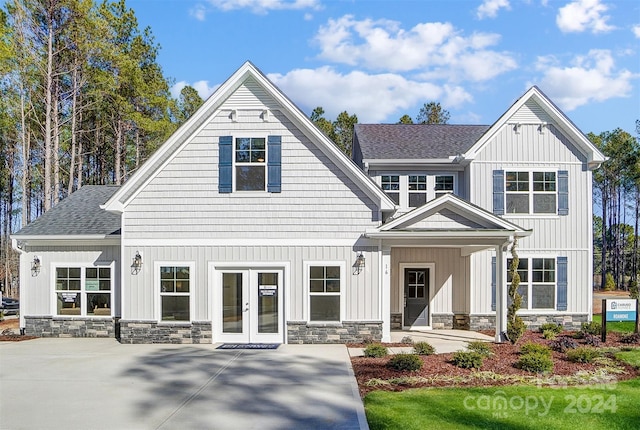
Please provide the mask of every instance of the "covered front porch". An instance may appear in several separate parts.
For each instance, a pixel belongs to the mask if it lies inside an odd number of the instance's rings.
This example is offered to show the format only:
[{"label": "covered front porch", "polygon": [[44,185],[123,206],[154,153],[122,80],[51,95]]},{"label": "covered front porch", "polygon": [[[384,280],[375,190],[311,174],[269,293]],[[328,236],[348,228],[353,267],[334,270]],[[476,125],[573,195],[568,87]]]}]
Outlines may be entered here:
[{"label": "covered front porch", "polygon": [[381,251],[382,293],[383,341],[391,341],[393,330],[423,331],[438,328],[445,329],[468,328],[470,319],[473,314],[472,295],[482,292],[491,294],[491,284],[474,278],[472,271],[471,255],[480,252],[495,252],[496,259],[495,278],[496,292],[495,341],[500,342],[505,339],[507,323],[506,315],[507,297],[505,258],[504,254],[515,239],[528,236],[531,232],[448,193],[365,234],[368,238],[378,240]]}]

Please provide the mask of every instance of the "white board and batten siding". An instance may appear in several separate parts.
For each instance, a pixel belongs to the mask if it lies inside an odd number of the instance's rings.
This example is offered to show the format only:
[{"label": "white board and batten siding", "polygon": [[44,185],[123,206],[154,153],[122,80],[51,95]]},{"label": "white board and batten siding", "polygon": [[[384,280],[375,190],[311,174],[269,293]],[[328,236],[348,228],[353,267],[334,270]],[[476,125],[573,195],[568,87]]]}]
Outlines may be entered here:
[{"label": "white board and batten siding", "polygon": [[345,283],[342,287],[341,298],[344,302],[344,314],[341,318],[346,321],[359,320],[381,320],[378,283],[379,269],[376,248],[364,248],[363,253],[366,259],[365,269],[356,274],[352,268],[356,254],[351,246],[279,246],[275,244],[271,246],[266,245],[246,246],[161,246],[145,247],[127,246],[124,253],[132,255],[137,251],[142,253],[145,263],[138,274],[125,273],[124,303],[123,318],[128,319],[159,320],[160,311],[157,305],[159,285],[149,288],[156,276],[154,262],[193,264],[194,269],[191,275],[191,285],[190,297],[192,309],[191,321],[211,321],[211,307],[221,303],[221,298],[211,296],[213,289],[210,266],[214,264],[226,268],[241,268],[248,264],[257,269],[264,268],[285,268],[283,287],[286,319],[299,321],[308,320],[307,310],[308,300],[308,281],[305,277],[304,268],[307,262],[343,263],[346,271],[343,276]]},{"label": "white board and batten siding", "polygon": [[[504,218],[526,229],[533,229],[533,235],[518,241],[519,256],[548,257],[568,256],[568,294],[567,313],[587,313],[590,309],[589,297],[585,292],[591,288],[592,210],[591,204],[592,182],[592,172],[587,169],[586,156],[562,134],[534,101],[528,101],[482,149],[468,169],[471,201],[489,211],[493,211],[493,198],[492,179],[494,170],[515,171],[567,171],[569,180],[569,206],[568,215],[524,215],[504,214]],[[491,284],[491,257],[495,252],[475,253],[472,257],[472,281],[475,286]],[[491,289],[471,286],[473,290],[472,313],[486,314],[491,313]]]},{"label": "white board and batten siding", "polygon": [[435,267],[434,285],[430,285],[429,292],[431,313],[441,314],[462,313],[469,313],[470,300],[469,281],[470,274],[469,269],[469,257],[462,257],[460,248],[427,248],[393,247],[391,251],[391,313],[398,313],[403,311],[403,287],[400,283],[400,269],[415,262],[417,266],[426,263],[433,263]]},{"label": "white board and batten siding", "polygon": [[[341,262],[347,270],[342,296],[345,301],[343,320],[380,320],[378,281],[379,274],[376,247],[369,247],[360,240],[363,232],[378,225],[378,203],[374,202],[328,157],[297,128],[280,110],[280,106],[250,79],[236,91],[183,147],[135,196],[126,207],[123,222],[125,255],[132,257],[137,250],[144,254],[143,270],[137,275],[125,273],[124,318],[159,320],[157,305],[158,285],[150,288],[155,262],[193,262],[192,321],[211,321],[212,288],[209,270],[211,263],[248,264],[287,264],[284,283],[286,320],[307,320],[308,287],[304,278],[305,261]],[[266,137],[270,135],[281,136],[281,193],[235,192],[224,194],[218,193],[218,143],[221,136],[246,137]],[[366,267],[359,275],[352,274],[352,266],[359,250],[365,251]]]}]

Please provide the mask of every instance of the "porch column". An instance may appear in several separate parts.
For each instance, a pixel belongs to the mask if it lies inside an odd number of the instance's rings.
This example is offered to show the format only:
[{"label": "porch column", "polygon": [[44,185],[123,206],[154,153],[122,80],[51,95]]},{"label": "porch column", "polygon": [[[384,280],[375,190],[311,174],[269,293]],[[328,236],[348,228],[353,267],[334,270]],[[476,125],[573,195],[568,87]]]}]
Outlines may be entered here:
[{"label": "porch column", "polygon": [[391,342],[390,330],[391,308],[390,304],[391,300],[391,247],[380,245],[381,252],[380,265],[380,283],[381,287],[380,298],[380,317],[382,321],[382,342]]},{"label": "porch column", "polygon": [[507,245],[496,246],[496,323],[495,342],[502,343],[505,339],[504,333],[506,333],[507,329],[507,296],[508,298],[506,283],[504,253],[507,249]]}]

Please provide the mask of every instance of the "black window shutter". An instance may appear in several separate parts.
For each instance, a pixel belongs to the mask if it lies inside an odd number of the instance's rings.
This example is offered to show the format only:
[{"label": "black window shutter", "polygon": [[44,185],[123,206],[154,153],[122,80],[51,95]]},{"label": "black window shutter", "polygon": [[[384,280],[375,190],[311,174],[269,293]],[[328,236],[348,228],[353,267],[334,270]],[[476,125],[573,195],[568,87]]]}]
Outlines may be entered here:
[{"label": "black window shutter", "polygon": [[281,193],[281,136],[268,136],[268,176],[267,191],[273,193]]},{"label": "black window shutter", "polygon": [[568,215],[569,211],[569,190],[568,171],[562,170],[557,172],[558,198],[558,215]]},{"label": "black window shutter", "polygon": [[233,150],[232,141],[232,136],[220,136],[219,141],[219,193],[231,193],[233,188],[232,183],[233,174],[232,169]]},{"label": "black window shutter", "polygon": [[505,211],[504,207],[505,203],[504,192],[504,170],[493,170],[493,213],[497,215],[504,215]]},{"label": "black window shutter", "polygon": [[491,266],[491,271],[492,269],[491,276],[491,310],[494,311],[496,310],[496,256],[492,257]]},{"label": "black window shutter", "polygon": [[567,257],[557,257],[557,310],[562,311],[567,311],[567,294],[568,284],[567,280],[568,272],[568,261]]}]

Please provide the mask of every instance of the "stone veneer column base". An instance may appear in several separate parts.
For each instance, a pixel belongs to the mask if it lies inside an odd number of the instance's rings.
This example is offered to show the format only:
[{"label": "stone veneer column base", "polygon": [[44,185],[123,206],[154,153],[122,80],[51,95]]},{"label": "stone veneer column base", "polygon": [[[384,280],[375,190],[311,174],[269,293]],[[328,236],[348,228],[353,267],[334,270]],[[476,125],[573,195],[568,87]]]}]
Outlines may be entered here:
[{"label": "stone veneer column base", "polygon": [[164,343],[173,344],[189,344],[212,343],[212,322],[159,323],[156,321],[140,320],[119,320],[120,332],[120,342],[126,344]]},{"label": "stone veneer column base", "polygon": [[287,342],[291,344],[329,344],[360,343],[376,341],[379,342],[382,338],[382,321],[344,321],[341,323],[311,323],[304,321],[287,321]]},{"label": "stone veneer column base", "polygon": [[393,330],[402,330],[403,326],[402,317],[402,313],[392,313],[391,316],[390,325],[390,329]]},{"label": "stone veneer column base", "polygon": [[[525,323],[528,330],[537,330],[542,324],[549,323],[561,324],[565,330],[579,330],[583,322],[589,321],[589,314],[541,314],[535,315],[529,314],[519,315]],[[495,329],[495,314],[488,314],[486,315],[470,315],[470,326],[471,330],[488,330]]]},{"label": "stone veneer column base", "polygon": [[79,337],[104,338],[111,338],[115,337],[115,326],[114,319],[110,317],[77,318],[53,316],[25,316],[25,334],[29,336],[58,338]]},{"label": "stone veneer column base", "polygon": [[453,314],[431,314],[431,327],[434,329],[453,329]]}]

